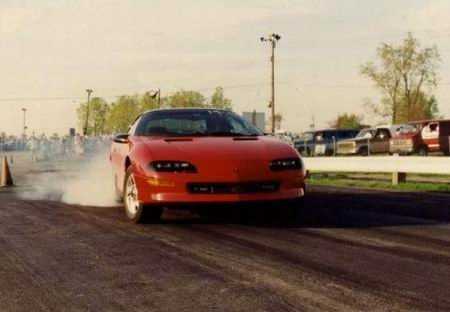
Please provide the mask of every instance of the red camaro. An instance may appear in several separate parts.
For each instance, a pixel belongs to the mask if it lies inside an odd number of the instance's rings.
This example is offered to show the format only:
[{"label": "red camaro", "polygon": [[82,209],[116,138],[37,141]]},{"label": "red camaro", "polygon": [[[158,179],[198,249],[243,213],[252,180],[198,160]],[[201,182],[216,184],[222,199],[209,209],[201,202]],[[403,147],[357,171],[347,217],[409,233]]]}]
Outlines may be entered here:
[{"label": "red camaro", "polygon": [[163,207],[178,206],[194,207],[201,204],[224,203],[281,201],[286,200],[293,201],[289,209],[297,209],[297,204],[305,195],[305,168],[297,151],[289,145],[271,136],[267,136],[238,115],[229,111],[213,109],[166,109],[146,112],[139,116],[130,128],[129,133],[115,136],[111,151],[111,159],[113,166],[116,192],[124,202],[126,215],[132,222],[141,222],[146,218],[154,221],[160,218]]}]

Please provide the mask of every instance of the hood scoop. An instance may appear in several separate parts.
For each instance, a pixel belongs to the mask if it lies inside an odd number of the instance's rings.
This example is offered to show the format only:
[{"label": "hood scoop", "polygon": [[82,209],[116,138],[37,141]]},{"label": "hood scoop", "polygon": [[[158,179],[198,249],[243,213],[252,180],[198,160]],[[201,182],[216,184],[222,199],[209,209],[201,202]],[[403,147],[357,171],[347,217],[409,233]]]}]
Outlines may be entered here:
[{"label": "hood scoop", "polygon": [[193,141],[192,138],[165,138],[164,141],[169,143],[172,142],[188,142]]},{"label": "hood scoop", "polygon": [[249,136],[247,137],[233,137],[233,140],[236,141],[257,141],[258,139],[258,137]]}]

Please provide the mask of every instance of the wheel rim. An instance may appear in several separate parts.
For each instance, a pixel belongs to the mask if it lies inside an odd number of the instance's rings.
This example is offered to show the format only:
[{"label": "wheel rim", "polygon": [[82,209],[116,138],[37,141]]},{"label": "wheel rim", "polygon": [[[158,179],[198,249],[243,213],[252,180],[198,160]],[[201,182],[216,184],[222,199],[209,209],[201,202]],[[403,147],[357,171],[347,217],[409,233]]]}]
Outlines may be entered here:
[{"label": "wheel rim", "polygon": [[138,195],[138,191],[136,185],[133,175],[130,175],[127,181],[126,188],[125,198],[126,202],[126,211],[128,215],[130,218],[134,218],[136,215],[138,211],[139,207]]}]

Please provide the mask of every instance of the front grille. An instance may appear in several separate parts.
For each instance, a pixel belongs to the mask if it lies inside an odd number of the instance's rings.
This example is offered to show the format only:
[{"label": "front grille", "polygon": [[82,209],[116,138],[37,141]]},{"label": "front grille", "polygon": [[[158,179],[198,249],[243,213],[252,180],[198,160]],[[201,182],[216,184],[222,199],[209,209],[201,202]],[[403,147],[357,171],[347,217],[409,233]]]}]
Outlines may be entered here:
[{"label": "front grille", "polygon": [[278,191],[280,186],[278,182],[254,182],[232,183],[188,183],[187,188],[189,193],[198,194],[238,194],[261,193],[268,193]]}]

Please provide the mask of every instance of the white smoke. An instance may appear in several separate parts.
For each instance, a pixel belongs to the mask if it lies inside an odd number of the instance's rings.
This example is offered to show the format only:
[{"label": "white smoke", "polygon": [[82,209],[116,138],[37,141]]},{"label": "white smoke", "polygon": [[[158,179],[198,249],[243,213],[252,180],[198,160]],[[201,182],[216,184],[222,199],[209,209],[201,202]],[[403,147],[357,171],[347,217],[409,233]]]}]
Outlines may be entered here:
[{"label": "white smoke", "polygon": [[21,197],[25,199],[40,200],[48,200],[61,201],[65,203],[87,206],[98,206],[107,207],[116,205],[113,183],[113,177],[111,167],[107,153],[103,152],[87,158],[59,161],[39,167],[39,169],[27,175],[25,181],[26,186],[24,192],[21,193]]}]

